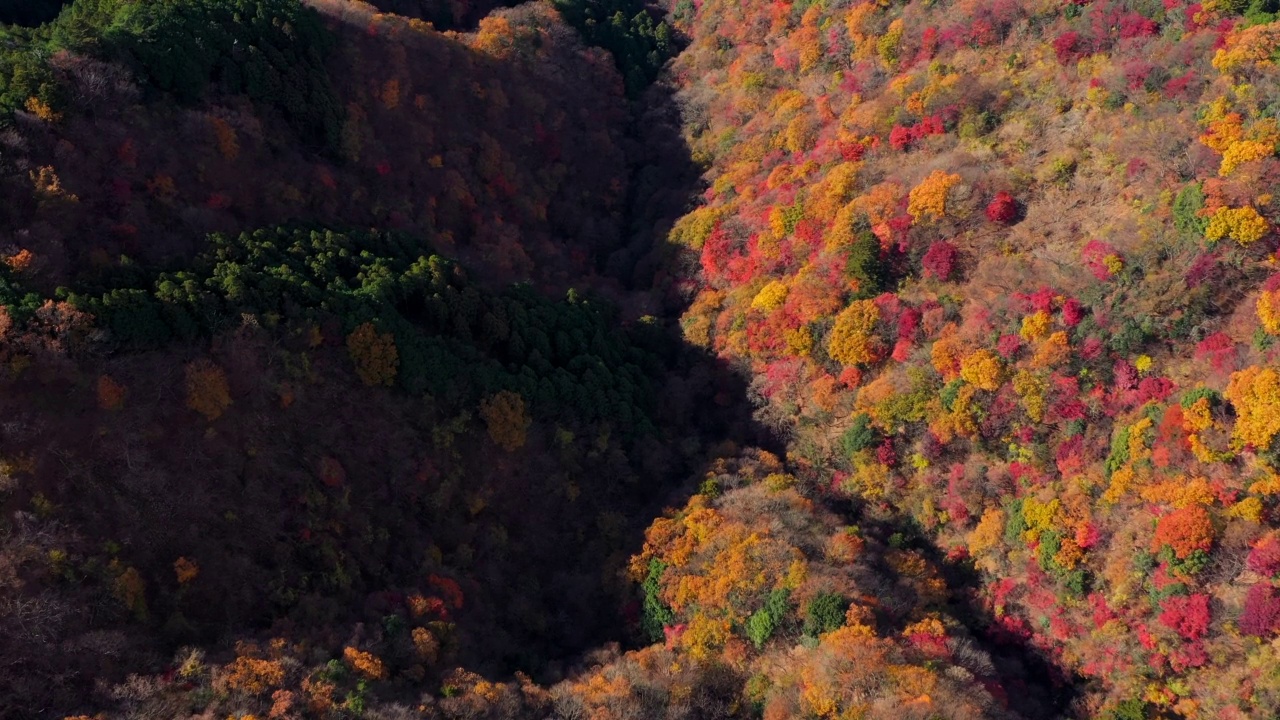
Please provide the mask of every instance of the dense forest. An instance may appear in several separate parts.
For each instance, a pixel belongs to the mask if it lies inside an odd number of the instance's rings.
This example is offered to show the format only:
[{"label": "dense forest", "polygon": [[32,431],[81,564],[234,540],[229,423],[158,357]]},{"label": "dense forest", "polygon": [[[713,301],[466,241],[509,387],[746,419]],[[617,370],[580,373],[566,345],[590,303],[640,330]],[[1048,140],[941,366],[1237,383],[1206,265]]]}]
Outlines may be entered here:
[{"label": "dense forest", "polygon": [[543,719],[1266,718],[1280,709],[1280,206],[1280,1],[1256,0],[571,0],[0,0],[0,717],[66,720],[193,718]]}]

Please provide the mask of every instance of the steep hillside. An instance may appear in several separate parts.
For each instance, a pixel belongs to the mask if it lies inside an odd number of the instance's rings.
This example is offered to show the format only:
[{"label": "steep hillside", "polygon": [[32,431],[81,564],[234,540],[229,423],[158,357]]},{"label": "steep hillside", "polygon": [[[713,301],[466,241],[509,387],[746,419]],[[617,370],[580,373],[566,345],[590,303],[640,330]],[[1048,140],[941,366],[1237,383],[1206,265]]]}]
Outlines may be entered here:
[{"label": "steep hillside", "polygon": [[713,363],[684,351],[661,319],[641,314],[663,299],[620,287],[646,252],[629,229],[671,201],[629,188],[628,153],[643,158],[658,127],[636,135],[613,55],[585,45],[550,5],[533,5],[488,16],[474,34],[458,35],[358,3],[239,0],[148,4],[78,1],[48,26],[2,29],[0,101],[4,109],[3,289],[4,445],[0,715],[56,718],[75,710],[126,708],[147,693],[112,688],[130,676],[164,672],[181,646],[206,648],[219,660],[238,641],[266,631],[339,655],[362,624],[409,647],[397,677],[437,677],[457,662],[500,677],[518,668],[551,679],[581,651],[624,634],[630,588],[619,574],[648,519],[716,442],[760,437],[740,410],[741,384]]},{"label": "steep hillside", "polygon": [[[549,8],[536,6],[497,17],[467,42],[357,2],[316,3],[321,15],[304,10],[282,31],[272,25],[280,3],[206,1],[191,19],[159,7],[143,18],[124,13],[131,3],[77,3],[56,23],[9,40],[33,48],[10,54],[3,104],[16,108],[20,137],[11,135],[10,225],[31,254],[32,274],[47,283],[70,284],[117,264],[120,257],[180,267],[209,232],[233,232],[296,220],[336,225],[389,227],[432,235],[441,250],[483,262],[498,282],[535,278],[563,288],[587,276],[617,246],[627,185],[621,142],[627,114],[606,53],[583,48]],[[229,23],[231,9],[254,14],[255,23],[213,39],[217,52],[186,55],[188,34],[202,23]],[[101,40],[102,26],[124,27]],[[41,180],[32,195],[32,173]]]},{"label": "steep hillside", "polygon": [[692,153],[710,165],[705,203],[681,221],[671,238],[696,257],[696,297],[683,322],[687,339],[752,369],[763,417],[789,435],[797,477],[820,493],[844,496],[909,516],[953,561],[979,571],[990,639],[1030,643],[1076,680],[1075,715],[1255,717],[1275,709],[1273,538],[1276,478],[1274,189],[1278,178],[1275,6],[1265,2],[1015,2],[741,3],[707,1],[675,12],[693,41],[673,70],[684,82]]},{"label": "steep hillside", "polygon": [[0,406],[0,715],[20,717],[719,718],[1255,718],[1279,707],[1280,497],[1280,279],[1275,188],[1280,178],[1280,5],[1270,0],[746,0],[681,0],[664,9],[618,0],[491,4],[326,0],[75,0],[52,22],[0,27],[0,251]]}]

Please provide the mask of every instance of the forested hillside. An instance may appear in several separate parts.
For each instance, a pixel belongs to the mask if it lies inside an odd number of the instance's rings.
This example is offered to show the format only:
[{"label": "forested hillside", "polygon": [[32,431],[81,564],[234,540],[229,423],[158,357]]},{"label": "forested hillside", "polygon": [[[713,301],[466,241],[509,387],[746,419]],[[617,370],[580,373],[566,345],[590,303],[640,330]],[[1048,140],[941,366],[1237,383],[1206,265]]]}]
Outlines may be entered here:
[{"label": "forested hillside", "polygon": [[311,0],[75,0],[0,7],[0,222],[0,715],[24,718],[1107,718],[1259,718],[1280,708],[1280,345],[1280,200],[1280,4],[1271,0],[680,0],[662,8],[628,0],[481,2]]},{"label": "forested hillside", "polygon": [[[622,75],[636,60],[584,42],[549,4],[498,11],[463,35],[359,3],[250,0],[145,3],[74,1],[53,21],[3,27],[0,72],[3,277],[3,543],[0,716],[37,718],[122,711],[164,695],[153,716],[255,696],[184,698],[200,684],[174,680],[172,658],[208,655],[213,668],[236,660],[238,643],[281,638],[326,656],[307,671],[355,647],[426,688],[458,664],[501,678],[518,669],[553,680],[583,651],[625,635],[631,590],[621,575],[635,537],[714,445],[760,437],[741,402],[742,383],[710,359],[685,350],[667,322],[648,313],[665,301],[633,286],[632,271],[661,257],[631,236],[671,200],[630,188],[630,164],[657,152],[633,125]],[[330,702],[336,713],[353,713],[371,691],[352,678]],[[646,169],[651,187],[689,172],[680,158]],[[654,29],[625,35],[665,59]]]},{"label": "forested hillside", "polygon": [[755,5],[708,2],[676,16],[695,40],[673,71],[686,80],[691,148],[710,166],[705,203],[683,220],[671,238],[699,257],[697,295],[683,322],[687,339],[750,367],[768,420],[789,432],[795,472],[813,486],[908,518],[957,564],[978,572],[988,638],[1037,648],[1078,690],[1077,715],[1259,717],[1276,708],[1272,516],[1277,488],[1274,269],[1277,162],[1276,8],[1267,2],[999,2]]}]

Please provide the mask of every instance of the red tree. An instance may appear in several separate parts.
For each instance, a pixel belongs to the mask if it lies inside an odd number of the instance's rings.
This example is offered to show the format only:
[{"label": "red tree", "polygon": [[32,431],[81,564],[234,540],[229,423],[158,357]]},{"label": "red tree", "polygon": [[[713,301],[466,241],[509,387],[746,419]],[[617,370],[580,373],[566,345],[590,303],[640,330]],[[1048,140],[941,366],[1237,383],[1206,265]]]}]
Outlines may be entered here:
[{"label": "red tree", "polygon": [[1273,533],[1265,536],[1254,545],[1247,559],[1247,565],[1250,570],[1271,578],[1280,572],[1280,541]]},{"label": "red tree", "polygon": [[1274,589],[1269,585],[1260,583],[1252,586],[1247,593],[1243,609],[1238,621],[1238,627],[1243,634],[1261,637],[1268,637],[1280,630],[1280,597],[1276,596]]},{"label": "red tree", "polygon": [[1162,625],[1176,631],[1186,640],[1195,640],[1205,635],[1208,631],[1211,614],[1208,595],[1202,594],[1187,596],[1172,596],[1164,600],[1159,620]]},{"label": "red tree", "polygon": [[950,279],[956,261],[957,251],[953,244],[944,240],[932,243],[922,259],[923,268],[926,276],[931,276],[943,281]]},{"label": "red tree", "polygon": [[1057,37],[1052,44],[1057,58],[1059,62],[1065,65],[1075,62],[1080,57],[1079,44],[1080,37],[1078,32],[1072,31],[1068,31]]},{"label": "red tree", "polygon": [[985,209],[986,216],[990,221],[1003,224],[1010,224],[1016,221],[1020,213],[1020,206],[1014,197],[1008,193],[1003,191],[998,193]]}]

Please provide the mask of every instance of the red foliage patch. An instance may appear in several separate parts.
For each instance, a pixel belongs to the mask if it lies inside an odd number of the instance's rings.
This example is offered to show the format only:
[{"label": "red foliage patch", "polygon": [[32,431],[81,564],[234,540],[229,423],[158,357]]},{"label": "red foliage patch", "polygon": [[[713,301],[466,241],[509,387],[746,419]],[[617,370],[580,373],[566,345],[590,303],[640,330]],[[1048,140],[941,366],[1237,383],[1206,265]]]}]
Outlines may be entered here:
[{"label": "red foliage patch", "polygon": [[1204,636],[1208,631],[1211,615],[1208,595],[1196,594],[1188,596],[1173,596],[1165,599],[1161,605],[1162,611],[1158,619],[1162,625],[1177,632],[1186,640],[1194,640]]},{"label": "red foliage patch", "polygon": [[1185,281],[1189,289],[1193,289],[1204,283],[1211,275],[1217,264],[1217,257],[1210,253],[1206,253],[1197,257],[1188,271],[1185,276]]},{"label": "red foliage patch", "polygon": [[997,343],[997,352],[1004,358],[1009,359],[1013,357],[1022,346],[1022,340],[1017,334],[1005,334],[1000,337]]},{"label": "red foliage patch", "polygon": [[915,336],[918,329],[922,315],[919,309],[913,308],[905,308],[899,316],[897,334],[898,338],[902,340],[912,340]]},{"label": "red foliage patch", "polygon": [[1121,39],[1128,39],[1154,36],[1158,30],[1158,25],[1152,20],[1136,12],[1131,12],[1122,17],[1119,24],[1119,31]]},{"label": "red foliage patch", "polygon": [[1164,85],[1163,90],[1165,96],[1171,99],[1180,97],[1186,93],[1189,86],[1196,76],[1193,71],[1187,71],[1186,73],[1178,77],[1167,80]]},{"label": "red foliage patch", "polygon": [[1201,359],[1207,359],[1215,370],[1222,371],[1233,369],[1236,362],[1236,344],[1226,333],[1218,332],[1207,337],[1196,345],[1196,358]]},{"label": "red foliage patch", "polygon": [[1052,43],[1055,54],[1059,62],[1064,65],[1070,64],[1076,62],[1083,54],[1080,49],[1080,36],[1078,32],[1072,31],[1068,31],[1058,36]]},{"label": "red foliage patch", "polygon": [[1143,88],[1155,66],[1151,63],[1141,58],[1134,58],[1127,61],[1123,67],[1123,73],[1126,81],[1127,87],[1130,91],[1136,91]]},{"label": "red foliage patch", "polygon": [[932,135],[941,135],[946,133],[945,124],[941,115],[934,115],[922,119],[919,123],[909,126],[895,125],[890,132],[889,139],[890,146],[895,150],[906,151],[914,144],[925,137]]},{"label": "red foliage patch", "polygon": [[1280,599],[1272,587],[1264,583],[1252,585],[1247,593],[1242,611],[1237,624],[1243,634],[1260,637],[1268,637],[1280,630]]},{"label": "red foliage patch", "polygon": [[926,277],[933,277],[943,281],[949,280],[954,270],[958,252],[955,246],[947,241],[943,240],[932,243],[922,258],[924,273]]},{"label": "red foliage patch", "polygon": [[462,609],[464,602],[464,596],[457,582],[452,579],[433,574],[428,577],[428,583],[453,609]]},{"label": "red foliage patch", "polygon": [[1075,298],[1069,298],[1063,303],[1061,311],[1063,324],[1069,327],[1074,327],[1080,323],[1085,314],[1085,310],[1081,303]]},{"label": "red foliage patch", "polygon": [[1097,240],[1090,240],[1082,250],[1082,259],[1086,266],[1098,280],[1109,280],[1113,274],[1111,269],[1107,264],[1107,258],[1114,257],[1122,259],[1118,250],[1110,244]]},{"label": "red foliage patch", "polygon": [[1255,543],[1246,561],[1247,567],[1255,572],[1268,577],[1273,577],[1280,572],[1280,541],[1273,532],[1265,536]]},{"label": "red foliage patch", "polygon": [[849,162],[856,162],[862,160],[867,150],[867,146],[860,142],[841,142],[838,146],[839,151],[843,159]]},{"label": "red foliage patch", "polygon": [[897,466],[899,460],[896,452],[890,439],[886,438],[884,442],[877,448],[877,460],[882,464],[888,467],[892,468]]},{"label": "red foliage patch", "polygon": [[1003,224],[1010,224],[1016,221],[1020,214],[1021,210],[1017,201],[1011,194],[1002,191],[998,193],[985,209],[985,215],[990,221]]}]

